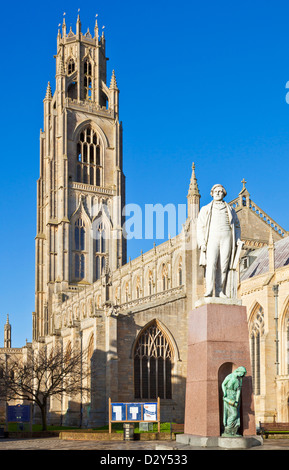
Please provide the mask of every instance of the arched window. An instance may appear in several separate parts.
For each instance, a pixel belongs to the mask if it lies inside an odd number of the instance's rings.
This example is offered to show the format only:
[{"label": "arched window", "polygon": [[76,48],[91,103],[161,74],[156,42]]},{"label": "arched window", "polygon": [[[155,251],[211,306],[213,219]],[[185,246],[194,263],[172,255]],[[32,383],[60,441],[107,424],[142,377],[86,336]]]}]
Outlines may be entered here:
[{"label": "arched window", "polygon": [[80,133],[79,140],[76,146],[76,159],[77,163],[76,176],[76,181],[81,182],[87,184],[99,186],[101,185],[101,156],[100,143],[99,139],[97,135],[89,125],[87,128]]},{"label": "arched window", "polygon": [[75,250],[79,250],[84,251],[85,249],[85,224],[83,220],[82,219],[78,219],[75,223],[75,246],[74,244]]},{"label": "arched window", "polygon": [[98,280],[105,269],[107,248],[107,235],[108,235],[103,222],[96,224],[93,229],[94,233],[94,240],[95,246],[94,244],[95,258],[95,280]]},{"label": "arched window", "polygon": [[75,221],[74,227],[74,243],[73,247],[74,257],[74,275],[76,282],[85,278],[85,259],[86,255],[85,250],[86,250],[85,229],[85,222],[80,218]]},{"label": "arched window", "polygon": [[135,399],[154,399],[158,397],[168,399],[172,398],[171,374],[172,366],[172,353],[170,345],[166,337],[158,325],[157,321],[152,321],[141,333],[137,341],[134,352],[134,377]]},{"label": "arched window", "polygon": [[250,331],[250,350],[251,354],[252,370],[253,390],[255,395],[260,395],[260,382],[261,374],[260,376],[261,360],[261,338],[264,334],[264,311],[262,307],[258,304],[255,308],[252,317]]},{"label": "arched window", "polygon": [[68,71],[68,75],[71,75],[75,70],[75,63],[73,59],[71,57],[68,61],[67,67]]},{"label": "arched window", "polygon": [[89,60],[90,59],[85,59],[84,64],[84,96],[85,100],[89,100],[89,102],[92,98],[92,66]]}]

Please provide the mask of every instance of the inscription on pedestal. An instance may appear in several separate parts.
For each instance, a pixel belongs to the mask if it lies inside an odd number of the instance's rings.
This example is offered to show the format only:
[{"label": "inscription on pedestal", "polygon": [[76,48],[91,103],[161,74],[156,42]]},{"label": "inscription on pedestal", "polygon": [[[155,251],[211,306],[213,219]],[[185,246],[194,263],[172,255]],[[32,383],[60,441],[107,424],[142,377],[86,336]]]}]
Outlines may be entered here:
[{"label": "inscription on pedestal", "polygon": [[214,355],[212,358],[215,361],[228,361],[232,362],[237,361],[241,361],[245,356],[245,355],[244,351],[240,350],[228,350],[216,349],[213,351]]}]

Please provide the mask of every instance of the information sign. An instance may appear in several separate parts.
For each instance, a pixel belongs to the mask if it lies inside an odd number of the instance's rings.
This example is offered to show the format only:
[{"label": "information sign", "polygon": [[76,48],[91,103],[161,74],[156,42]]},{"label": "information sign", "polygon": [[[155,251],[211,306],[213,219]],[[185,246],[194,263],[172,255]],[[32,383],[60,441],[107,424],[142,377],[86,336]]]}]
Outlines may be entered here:
[{"label": "information sign", "polygon": [[30,405],[22,405],[18,404],[20,405],[8,406],[7,407],[7,421],[10,422],[20,422],[18,423],[30,422]]},{"label": "information sign", "polygon": [[111,422],[158,422],[158,427],[160,430],[160,401],[159,397],[157,402],[141,403],[133,403],[111,402],[111,399],[109,399],[109,430],[111,433]]}]

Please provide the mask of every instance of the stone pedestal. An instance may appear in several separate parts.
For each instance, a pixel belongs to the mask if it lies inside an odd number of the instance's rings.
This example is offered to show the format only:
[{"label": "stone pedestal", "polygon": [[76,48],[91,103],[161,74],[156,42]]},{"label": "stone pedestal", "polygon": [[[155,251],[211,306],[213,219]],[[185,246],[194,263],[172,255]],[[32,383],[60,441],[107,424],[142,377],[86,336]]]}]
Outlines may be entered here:
[{"label": "stone pedestal", "polygon": [[[225,302],[208,303],[207,298],[203,304],[199,302],[199,306],[190,312],[189,319],[188,355],[184,433],[180,438],[184,444],[184,439],[189,443],[197,440],[205,445],[214,445],[221,440],[223,407],[221,384],[226,376],[238,367],[243,365],[246,369],[247,373],[243,380],[240,411],[241,415],[241,422],[240,433],[244,437],[235,439],[245,439],[256,435],[251,368],[249,346],[249,340],[246,308],[237,303]],[[257,440],[259,445],[261,440]]]}]

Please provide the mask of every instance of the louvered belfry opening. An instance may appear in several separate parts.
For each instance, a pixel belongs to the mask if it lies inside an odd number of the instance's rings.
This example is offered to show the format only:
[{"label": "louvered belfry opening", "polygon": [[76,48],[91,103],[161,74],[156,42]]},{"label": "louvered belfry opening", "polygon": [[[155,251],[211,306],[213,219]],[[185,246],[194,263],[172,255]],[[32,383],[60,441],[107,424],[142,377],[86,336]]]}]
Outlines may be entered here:
[{"label": "louvered belfry opening", "polygon": [[172,398],[172,387],[171,383],[172,373],[172,351],[168,339],[158,325],[156,320],[147,326],[140,335],[137,341],[134,352],[134,376],[135,398],[142,399],[155,399],[157,398],[168,399]]}]

